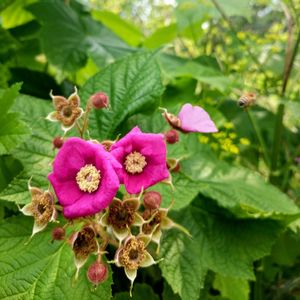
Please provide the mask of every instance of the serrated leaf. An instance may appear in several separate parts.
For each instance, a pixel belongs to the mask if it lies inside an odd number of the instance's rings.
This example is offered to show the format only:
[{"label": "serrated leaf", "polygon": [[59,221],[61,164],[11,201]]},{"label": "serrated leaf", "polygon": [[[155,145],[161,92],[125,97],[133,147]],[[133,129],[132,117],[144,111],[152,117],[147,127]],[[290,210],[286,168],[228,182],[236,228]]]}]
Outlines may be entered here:
[{"label": "serrated leaf", "polygon": [[294,215],[299,214],[299,209],[287,196],[274,186],[268,183],[260,176],[254,172],[241,167],[233,166],[223,161],[218,160],[210,154],[202,152],[194,155],[181,163],[183,173],[193,181],[198,183],[199,187],[199,192],[206,196],[216,200],[220,206],[230,210],[239,216],[259,218],[260,217],[277,218],[286,215]]},{"label": "serrated leaf", "polygon": [[32,184],[44,188],[48,187],[47,175],[51,169],[51,163],[54,157],[55,153],[53,149],[52,141],[54,137],[61,134],[60,127],[58,124],[47,121],[44,117],[53,109],[51,103],[32,97],[23,95],[18,97],[13,109],[21,114],[21,118],[32,127],[32,136],[27,140],[18,146],[13,152],[14,157],[18,159],[22,163],[24,170],[16,177],[10,183],[0,194],[0,199],[8,201],[12,201],[17,203],[24,204],[30,202],[30,196],[28,192],[28,181],[32,176]]},{"label": "serrated leaf", "polygon": [[111,289],[112,279],[110,275],[107,281],[98,286],[96,290],[92,289],[92,285],[88,281],[85,274],[87,266],[81,270],[78,281],[74,283],[72,280],[76,271],[73,255],[70,246],[66,243],[60,242],[50,243],[51,237],[50,228],[47,230],[34,236],[28,245],[24,245],[28,240],[31,234],[32,226],[32,219],[18,216],[1,222],[0,225],[0,299],[24,299],[28,300],[49,299],[64,299],[69,300],[79,299],[83,300],[98,299],[108,300],[111,299]]},{"label": "serrated leaf", "polygon": [[0,90],[0,101],[1,105],[0,110],[0,122],[1,126],[0,137],[0,155],[7,154],[20,143],[26,139],[29,135],[30,131],[26,124],[20,120],[19,115],[15,113],[8,112],[10,108],[13,104],[20,88],[21,84],[16,84],[11,87],[5,90]]},{"label": "serrated leaf", "polygon": [[254,279],[252,262],[268,254],[281,228],[278,222],[267,220],[241,220],[225,218],[224,216],[211,214],[206,211],[194,206],[190,206],[175,214],[174,219],[187,228],[192,235],[192,239],[175,229],[167,232],[162,241],[161,256],[165,258],[160,264],[163,275],[172,288],[174,292],[179,294],[183,300],[197,300],[205,278],[206,269],[209,269],[220,274],[227,276],[244,279]]},{"label": "serrated leaf", "polygon": [[109,30],[100,24],[94,21],[89,16],[81,16],[74,10],[70,6],[59,0],[45,0],[29,6],[28,10],[36,16],[43,24],[40,39],[41,37],[42,46],[49,61],[60,68],[68,71],[73,72],[79,69],[85,65],[87,60],[87,53],[90,53],[93,57],[98,56],[105,63],[112,60],[120,55],[125,54],[131,51],[129,47],[117,37]]},{"label": "serrated leaf", "polygon": [[120,124],[132,115],[141,112],[157,107],[163,91],[160,74],[160,70],[156,61],[154,54],[150,53],[139,53],[126,57],[126,58],[108,66],[102,71],[87,81],[80,91],[81,99],[87,100],[93,94],[98,91],[103,91],[109,96],[111,109],[107,110],[93,111],[90,116],[90,133],[93,138],[107,139],[108,138],[115,138],[116,130]]}]

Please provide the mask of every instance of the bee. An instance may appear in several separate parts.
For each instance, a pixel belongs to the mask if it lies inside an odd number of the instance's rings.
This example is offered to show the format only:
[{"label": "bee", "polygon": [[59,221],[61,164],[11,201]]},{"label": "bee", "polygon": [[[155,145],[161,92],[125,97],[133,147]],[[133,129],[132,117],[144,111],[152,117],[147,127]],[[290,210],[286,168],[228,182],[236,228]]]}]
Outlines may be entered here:
[{"label": "bee", "polygon": [[247,108],[255,103],[256,97],[256,93],[246,92],[239,98],[238,102],[238,106],[242,108]]}]

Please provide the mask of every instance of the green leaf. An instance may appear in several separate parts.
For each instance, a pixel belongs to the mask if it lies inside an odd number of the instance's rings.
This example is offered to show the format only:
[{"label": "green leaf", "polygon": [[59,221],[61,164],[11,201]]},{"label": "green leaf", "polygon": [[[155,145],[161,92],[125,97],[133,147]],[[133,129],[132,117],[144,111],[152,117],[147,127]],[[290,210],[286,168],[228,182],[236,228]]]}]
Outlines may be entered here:
[{"label": "green leaf", "polygon": [[7,29],[16,27],[26,23],[34,18],[32,14],[29,12],[25,10],[25,6],[35,2],[38,0],[14,0],[12,4],[8,6],[5,10],[3,10],[1,14],[2,22],[2,26]]},{"label": "green leaf", "polygon": [[18,146],[13,152],[14,157],[18,159],[22,164],[24,169],[0,194],[0,199],[24,204],[30,202],[30,196],[28,192],[28,181],[32,176],[32,184],[46,189],[48,186],[47,174],[51,171],[51,163],[54,157],[55,153],[53,149],[52,141],[55,136],[61,135],[60,126],[56,123],[52,123],[45,119],[48,113],[53,109],[51,103],[32,97],[23,95],[18,97],[13,109],[21,114],[22,119],[32,128],[32,136],[27,140]]},{"label": "green leaf", "polygon": [[248,300],[250,291],[249,283],[247,280],[243,279],[224,276],[220,275],[221,274],[216,274],[215,276],[214,285],[213,283],[214,288],[220,291],[222,297],[223,297],[230,300]]},{"label": "green leaf", "polygon": [[109,96],[111,109],[107,110],[93,111],[90,116],[90,132],[92,137],[101,139],[114,138],[117,133],[117,129],[126,119],[134,114],[151,110],[158,106],[163,90],[161,81],[160,70],[156,62],[155,55],[151,53],[136,53],[107,67],[102,71],[87,81],[80,91],[81,99],[87,100],[93,94],[98,91],[103,91]]},{"label": "green leaf", "polygon": [[0,223],[0,299],[24,299],[28,300],[47,299],[79,299],[83,300],[98,299],[108,300],[111,299],[111,288],[112,280],[111,271],[108,279],[94,290],[86,277],[87,264],[81,271],[79,275],[79,280],[74,283],[73,279],[75,272],[74,258],[70,247],[67,243],[59,242],[50,243],[51,237],[51,233],[50,228],[47,230],[34,236],[28,245],[24,245],[29,239],[32,229],[32,220],[27,217],[16,217],[6,220]]},{"label": "green leaf", "polygon": [[126,21],[117,15],[109,11],[101,10],[103,11],[94,11],[92,12],[92,16],[97,20],[104,24],[105,26],[111,30],[118,36],[128,44],[132,46],[137,46],[143,41],[144,37],[141,31],[136,27],[128,21]]},{"label": "green leaf", "polygon": [[277,237],[281,227],[276,221],[266,220],[240,220],[227,218],[221,215],[215,215],[195,206],[189,206],[174,215],[174,219],[182,225],[186,227],[192,235],[192,239],[175,229],[168,231],[162,241],[161,252],[161,256],[165,258],[160,264],[163,275],[172,288],[174,292],[179,294],[183,300],[197,300],[202,286],[205,279],[206,268],[225,276],[243,279],[254,279],[252,262],[270,253],[272,245]]},{"label": "green leaf", "polygon": [[159,28],[150,36],[144,41],[143,46],[149,49],[154,49],[171,42],[176,38],[177,34],[177,25],[175,24],[171,24],[171,25],[160,28]]},{"label": "green leaf", "polygon": [[203,152],[192,156],[181,163],[183,173],[191,180],[198,183],[200,193],[217,201],[219,205],[228,209],[239,216],[259,218],[260,217],[279,218],[283,216],[294,215],[299,214],[299,209],[287,196],[274,186],[268,183],[260,176],[254,172],[241,167],[233,166],[223,161],[218,160],[210,154]]},{"label": "green leaf", "polygon": [[43,24],[40,39],[41,37],[42,46],[49,61],[60,68],[72,72],[78,70],[86,64],[87,58],[87,52],[94,57],[100,58],[105,63],[119,56],[127,53],[131,51],[129,47],[105,27],[97,23],[87,16],[81,16],[74,10],[70,6],[59,0],[46,0],[29,6],[28,10],[36,16]]},{"label": "green leaf", "polygon": [[134,283],[133,293],[132,297],[130,297],[129,292],[124,292],[118,293],[114,296],[113,300],[139,300],[143,299],[152,300],[158,300],[160,299],[158,295],[155,294],[153,290],[149,285],[145,284],[136,283],[135,285]]},{"label": "green leaf", "polygon": [[1,125],[0,140],[0,155],[7,154],[20,143],[26,139],[29,135],[30,131],[26,124],[19,119],[19,115],[16,113],[7,112],[13,104],[18,94],[18,90],[20,89],[21,85],[19,84],[15,84],[10,88],[0,91],[0,100],[1,104],[0,111],[0,121]]},{"label": "green leaf", "polygon": [[229,88],[230,84],[229,79],[225,77],[222,73],[215,69],[201,64],[194,61],[184,59],[170,55],[162,54],[159,59],[160,64],[163,72],[167,79],[172,79],[176,77],[184,77],[193,78],[198,80],[203,83],[208,84],[213,88],[215,88],[223,92]]},{"label": "green leaf", "polygon": [[252,11],[251,8],[250,2],[247,0],[216,0],[220,6],[224,11],[227,16],[240,16],[250,19]]}]

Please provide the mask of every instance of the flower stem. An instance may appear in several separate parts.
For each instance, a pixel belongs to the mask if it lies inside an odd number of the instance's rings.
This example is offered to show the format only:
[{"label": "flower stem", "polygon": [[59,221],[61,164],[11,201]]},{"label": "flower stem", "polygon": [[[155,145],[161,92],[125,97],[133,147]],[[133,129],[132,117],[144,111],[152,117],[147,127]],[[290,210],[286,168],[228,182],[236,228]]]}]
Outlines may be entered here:
[{"label": "flower stem", "polygon": [[251,112],[247,109],[246,111],[248,115],[250,122],[253,128],[256,135],[258,141],[260,145],[264,159],[267,165],[270,166],[270,160],[265,142],[261,134],[261,132]]}]

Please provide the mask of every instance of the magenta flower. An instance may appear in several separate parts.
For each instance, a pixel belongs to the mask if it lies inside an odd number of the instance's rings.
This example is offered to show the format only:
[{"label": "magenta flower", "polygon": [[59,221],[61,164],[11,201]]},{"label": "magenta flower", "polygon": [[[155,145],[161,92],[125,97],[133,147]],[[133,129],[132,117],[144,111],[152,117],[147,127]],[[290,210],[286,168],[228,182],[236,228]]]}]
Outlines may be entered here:
[{"label": "magenta flower", "polygon": [[205,110],[198,106],[193,106],[188,103],[183,105],[177,117],[174,115],[169,113],[165,110],[163,114],[165,118],[173,128],[177,129],[183,132],[200,132],[204,133],[217,132],[218,130],[208,114]]},{"label": "magenta flower", "polygon": [[166,164],[166,145],[164,141],[164,136],[161,134],[156,134],[144,133],[137,127],[135,127],[124,137],[119,141],[112,145],[110,154],[111,153],[123,166],[122,170],[118,173],[121,184],[123,182],[128,193],[133,194],[140,193],[143,188],[145,189],[169,177],[169,173]]},{"label": "magenta flower", "polygon": [[120,165],[109,152],[105,151],[102,145],[86,141],[79,138],[69,138],[63,145],[59,151],[54,161],[53,168],[53,172],[47,176],[55,191],[59,202],[64,208],[63,213],[66,218],[77,218],[95,214],[108,206],[116,194],[119,187],[119,180],[116,172],[121,169]]}]

